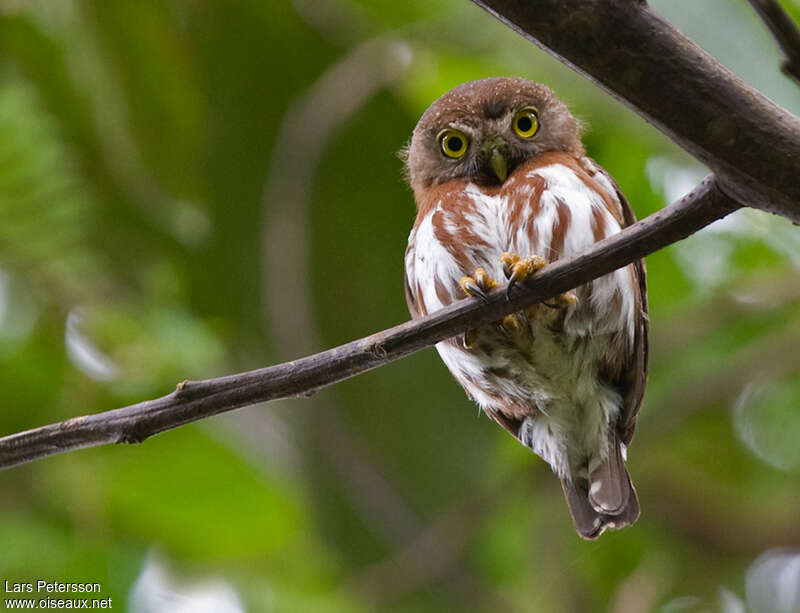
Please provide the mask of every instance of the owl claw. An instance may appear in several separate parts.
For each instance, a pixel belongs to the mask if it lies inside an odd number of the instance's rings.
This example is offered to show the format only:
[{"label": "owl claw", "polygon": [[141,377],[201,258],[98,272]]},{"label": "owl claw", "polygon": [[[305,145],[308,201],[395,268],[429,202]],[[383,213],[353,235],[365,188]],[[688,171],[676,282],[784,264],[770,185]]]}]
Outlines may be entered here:
[{"label": "owl claw", "polygon": [[509,337],[520,337],[525,329],[523,316],[521,314],[513,313],[506,316],[500,321],[500,326],[503,332]]},{"label": "owl claw", "polygon": [[462,342],[462,346],[466,349],[472,349],[476,342],[478,334],[478,329],[468,329],[463,333]]},{"label": "owl claw", "polygon": [[508,252],[503,252],[501,255],[501,261],[503,265],[503,272],[507,280],[512,276],[513,266],[521,259],[517,256]]},{"label": "owl claw", "polygon": [[535,255],[523,258],[511,253],[506,252],[501,255],[501,260],[503,264],[503,271],[508,280],[508,284],[506,292],[509,297],[513,288],[518,282],[523,281],[545,266],[547,262],[542,257]]},{"label": "owl claw", "polygon": [[[484,301],[488,301],[487,292],[498,286],[498,283],[490,277],[484,268],[480,267],[475,270],[472,276],[464,276],[459,282],[460,287],[465,294],[470,297],[477,297]],[[462,340],[462,346],[466,349],[472,349],[477,341],[478,333],[478,329],[468,329],[463,333]]]},{"label": "owl claw", "polygon": [[470,297],[477,297],[484,301],[487,301],[487,295],[475,281],[472,277],[465,276],[460,280],[459,284],[463,292]]},{"label": "owl claw", "polygon": [[498,286],[498,283],[488,275],[484,268],[480,267],[475,270],[472,277],[468,276],[463,276],[459,283],[462,290],[467,296],[479,298],[487,302],[487,292]]},{"label": "owl claw", "polygon": [[572,290],[561,294],[555,297],[549,302],[542,302],[545,306],[556,309],[561,308],[567,308],[577,306],[579,301],[576,295]]}]

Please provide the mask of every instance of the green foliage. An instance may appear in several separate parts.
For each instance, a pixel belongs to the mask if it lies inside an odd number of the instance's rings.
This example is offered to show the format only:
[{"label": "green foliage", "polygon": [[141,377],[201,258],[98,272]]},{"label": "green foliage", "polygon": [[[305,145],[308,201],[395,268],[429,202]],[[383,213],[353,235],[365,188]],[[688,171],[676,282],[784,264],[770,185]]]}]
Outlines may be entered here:
[{"label": "green foliage", "polygon": [[[168,393],[177,382],[262,366],[371,333],[407,319],[402,287],[403,252],[415,211],[396,153],[406,142],[419,115],[434,98],[462,81],[498,74],[517,74],[549,83],[585,123],[587,151],[613,174],[640,217],[658,210],[704,171],[662,135],[598,89],[465,1],[386,3],[373,0],[11,3],[0,14],[0,380],[6,401],[0,419],[3,434]],[[96,580],[123,610],[151,570],[163,563],[167,589],[190,596],[197,586],[226,581],[249,611],[674,610],[690,601],[707,611],[717,604],[719,585],[745,599],[745,578],[757,556],[773,547],[796,544],[800,358],[788,348],[800,343],[799,233],[780,219],[749,211],[648,258],[653,365],[642,420],[629,454],[644,513],[636,526],[589,544],[576,539],[556,481],[544,464],[477,412],[430,349],[305,399],[252,408],[160,435],[140,446],[72,452],[0,474],[0,576],[13,580]],[[722,2],[696,3],[682,15],[668,1],[654,3],[683,29],[790,110],[800,110],[800,94],[780,75],[774,46],[748,11]],[[289,149],[282,133],[291,116],[311,135]],[[287,158],[303,168],[301,184],[271,172]],[[272,229],[290,233],[285,252],[273,253],[264,242]],[[269,291],[292,297],[291,313],[270,310]],[[330,134],[317,126],[358,97]],[[351,83],[325,79],[343,66],[355,67]],[[301,117],[294,116],[311,89],[321,96]],[[752,37],[755,49],[743,59],[739,45]],[[730,39],[706,26],[724,20]]]}]

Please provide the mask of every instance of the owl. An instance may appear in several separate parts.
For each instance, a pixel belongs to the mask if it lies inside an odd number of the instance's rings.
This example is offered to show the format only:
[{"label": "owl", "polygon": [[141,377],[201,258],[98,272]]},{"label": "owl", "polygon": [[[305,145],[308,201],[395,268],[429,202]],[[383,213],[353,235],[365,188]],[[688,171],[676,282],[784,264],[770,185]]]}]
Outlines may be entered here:
[{"label": "owl", "polygon": [[[422,317],[470,295],[478,300],[505,278],[510,292],[547,263],[579,252],[635,222],[634,213],[611,176],[584,154],[580,123],[548,87],[520,78],[490,78],[462,84],[436,100],[423,114],[403,155],[418,211],[405,254],[405,294],[412,317]],[[577,532],[586,539],[632,524],[639,516],[639,503],[625,464],[646,382],[647,362],[647,304],[644,262],[638,261],[550,300],[435,345],[439,355],[456,380],[485,413],[549,464],[559,478]]]}]

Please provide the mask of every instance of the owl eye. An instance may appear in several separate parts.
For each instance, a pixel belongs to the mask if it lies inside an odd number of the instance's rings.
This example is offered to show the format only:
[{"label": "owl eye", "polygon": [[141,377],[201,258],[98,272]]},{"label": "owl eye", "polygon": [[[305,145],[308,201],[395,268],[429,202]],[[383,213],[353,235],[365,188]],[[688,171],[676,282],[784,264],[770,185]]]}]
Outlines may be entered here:
[{"label": "owl eye", "polygon": [[439,133],[438,138],[442,151],[448,158],[457,159],[463,157],[467,150],[469,143],[467,136],[463,133],[454,129],[446,129]]},{"label": "owl eye", "polygon": [[538,117],[538,113],[536,109],[532,107],[525,107],[516,113],[513,119],[512,124],[515,133],[522,138],[529,139],[535,136],[538,132],[540,127]]}]

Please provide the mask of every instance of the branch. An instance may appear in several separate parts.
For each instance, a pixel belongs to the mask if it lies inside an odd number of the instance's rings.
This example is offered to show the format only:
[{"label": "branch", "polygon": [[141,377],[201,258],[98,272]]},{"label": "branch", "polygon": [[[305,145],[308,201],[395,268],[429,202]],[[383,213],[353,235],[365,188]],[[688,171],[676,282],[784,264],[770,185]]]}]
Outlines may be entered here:
[{"label": "branch", "polygon": [[616,96],[712,169],[723,190],[742,205],[757,207],[786,217],[800,224],[800,120],[739,79],[640,1],[626,0],[540,0],[524,2],[517,0],[472,0],[525,37],[585,75]]},{"label": "branch", "polygon": [[50,455],[75,449],[113,443],[138,443],[155,434],[210,416],[255,403],[293,396],[309,395],[326,386],[399,359],[464,331],[499,319],[506,315],[579,286],[684,238],[736,209],[738,205],[718,188],[713,177],[707,177],[697,188],[679,201],[595,245],[578,255],[551,263],[507,300],[504,287],[493,291],[484,302],[472,299],[459,301],[433,314],[308,357],[261,369],[203,381],[180,383],[174,392],[159,398],[96,414],[76,418],[0,438],[0,468],[6,468]]},{"label": "branch", "polygon": [[800,30],[777,0],[748,0],[770,31],[784,55],[784,59],[781,65],[781,71],[800,85]]}]

